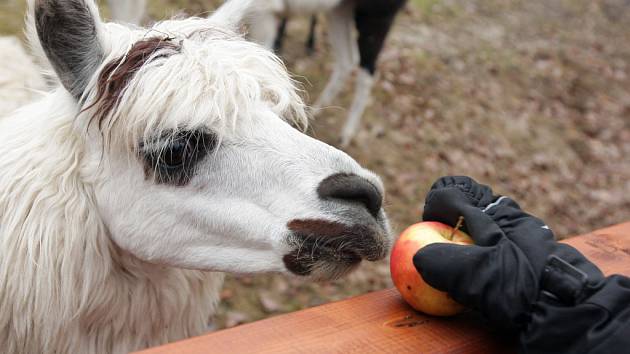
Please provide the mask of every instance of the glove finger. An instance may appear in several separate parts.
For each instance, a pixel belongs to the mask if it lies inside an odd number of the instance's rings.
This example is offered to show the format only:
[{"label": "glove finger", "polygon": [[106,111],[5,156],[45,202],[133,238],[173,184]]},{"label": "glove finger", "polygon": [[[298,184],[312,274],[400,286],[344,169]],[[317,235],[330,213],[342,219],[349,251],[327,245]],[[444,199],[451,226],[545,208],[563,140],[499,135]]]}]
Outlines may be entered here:
[{"label": "glove finger", "polygon": [[480,310],[490,321],[507,329],[516,329],[521,327],[526,323],[529,306],[535,300],[538,293],[538,279],[524,254],[512,243],[507,239],[503,239],[499,245],[492,247],[486,247],[438,243],[429,245],[418,251],[413,260],[417,270],[428,284],[439,290],[446,291],[456,301],[466,306]]},{"label": "glove finger", "polygon": [[489,259],[494,251],[494,247],[484,247],[472,245],[467,246],[455,244],[441,243],[433,243],[422,248],[414,255],[413,262],[416,269],[427,283],[436,289],[447,292],[454,299],[458,302],[469,307],[479,308],[480,295],[483,291],[485,283],[493,279],[492,274],[493,269],[487,267]]},{"label": "glove finger", "polygon": [[463,231],[469,234],[478,245],[487,246],[496,244],[503,237],[503,233],[493,220],[482,211],[494,197],[490,188],[479,184],[467,177],[444,177],[437,180],[427,196],[424,207],[423,220],[428,221],[438,221],[455,227],[460,216],[464,217]]}]

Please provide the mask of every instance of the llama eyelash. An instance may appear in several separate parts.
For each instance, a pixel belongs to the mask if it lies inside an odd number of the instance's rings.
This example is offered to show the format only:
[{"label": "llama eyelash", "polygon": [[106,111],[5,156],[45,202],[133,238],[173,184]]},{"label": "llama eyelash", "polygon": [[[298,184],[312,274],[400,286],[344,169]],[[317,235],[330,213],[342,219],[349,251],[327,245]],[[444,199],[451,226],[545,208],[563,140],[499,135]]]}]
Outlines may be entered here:
[{"label": "llama eyelash", "polygon": [[154,141],[144,142],[140,142],[140,150],[144,168],[146,180],[151,178],[158,184],[167,184],[177,186],[186,186],[194,175],[198,163],[210,152],[216,149],[218,144],[218,140],[215,134],[199,129],[197,130],[184,130],[168,133],[159,138]]}]

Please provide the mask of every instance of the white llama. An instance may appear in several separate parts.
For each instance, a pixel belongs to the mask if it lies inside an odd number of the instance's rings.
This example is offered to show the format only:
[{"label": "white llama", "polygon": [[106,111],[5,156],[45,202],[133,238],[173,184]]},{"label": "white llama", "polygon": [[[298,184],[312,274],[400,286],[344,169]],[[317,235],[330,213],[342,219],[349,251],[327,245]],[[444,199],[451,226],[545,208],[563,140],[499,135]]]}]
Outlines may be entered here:
[{"label": "white llama", "polygon": [[122,353],[203,333],[215,308],[224,273],[282,272],[321,280],[341,276],[356,267],[362,259],[375,260],[385,257],[392,239],[382,206],[382,182],[347,155],[298,131],[291,124],[304,124],[304,107],[283,65],[272,53],[233,32],[247,2],[229,2],[210,18],[160,22],[150,29],[132,29],[118,24],[102,23],[93,0],[29,0],[29,34],[36,53],[44,57],[62,85],[33,103],[0,120],[0,348],[7,353]]}]

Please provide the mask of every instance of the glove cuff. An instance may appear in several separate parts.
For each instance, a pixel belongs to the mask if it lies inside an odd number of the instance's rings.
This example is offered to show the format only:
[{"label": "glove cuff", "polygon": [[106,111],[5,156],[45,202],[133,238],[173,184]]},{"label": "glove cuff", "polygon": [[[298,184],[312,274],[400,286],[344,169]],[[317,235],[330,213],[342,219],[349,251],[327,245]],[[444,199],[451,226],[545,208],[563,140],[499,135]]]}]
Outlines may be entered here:
[{"label": "glove cuff", "polygon": [[572,265],[570,263],[555,255],[550,255],[544,268],[541,279],[541,297],[545,297],[548,300],[556,301],[568,306],[572,306],[582,301],[585,297],[585,291],[589,282],[589,278],[588,274]]}]

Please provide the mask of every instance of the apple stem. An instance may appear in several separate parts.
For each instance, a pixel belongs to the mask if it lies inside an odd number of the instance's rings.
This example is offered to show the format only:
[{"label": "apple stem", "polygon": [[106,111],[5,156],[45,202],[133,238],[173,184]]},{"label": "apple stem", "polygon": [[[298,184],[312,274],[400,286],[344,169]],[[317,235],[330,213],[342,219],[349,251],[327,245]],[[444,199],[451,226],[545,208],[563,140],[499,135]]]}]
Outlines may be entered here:
[{"label": "apple stem", "polygon": [[463,215],[458,218],[458,220],[450,235],[449,240],[452,240],[456,231],[460,229],[463,223],[464,219]]}]

